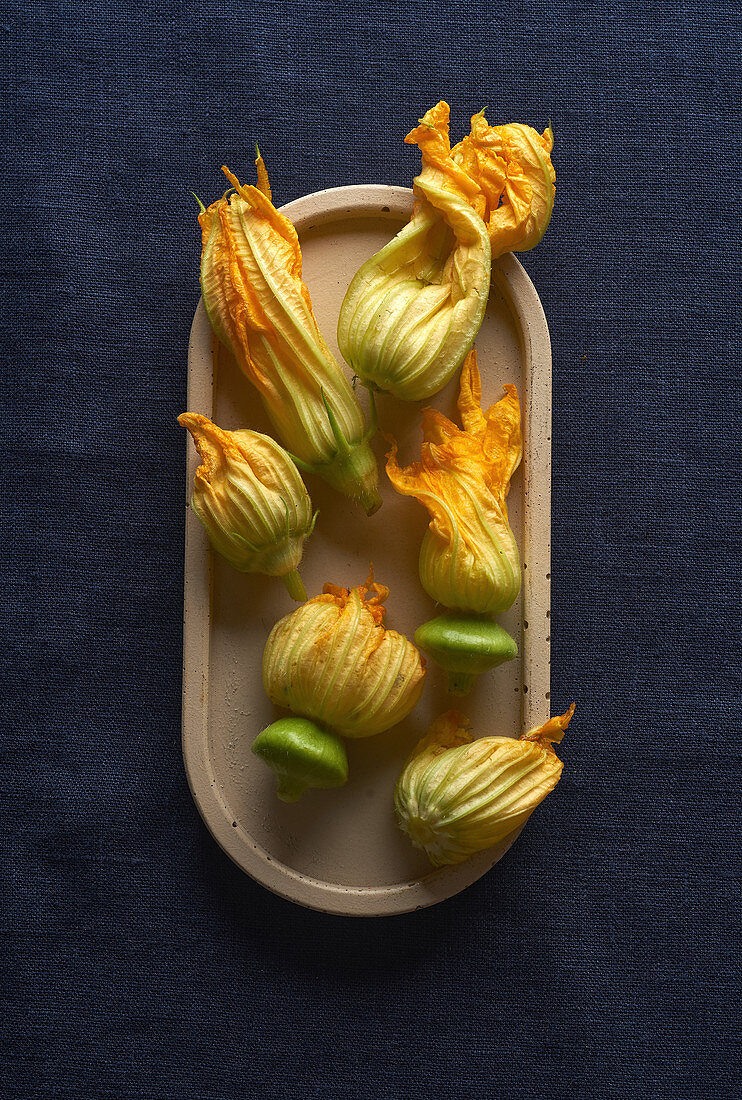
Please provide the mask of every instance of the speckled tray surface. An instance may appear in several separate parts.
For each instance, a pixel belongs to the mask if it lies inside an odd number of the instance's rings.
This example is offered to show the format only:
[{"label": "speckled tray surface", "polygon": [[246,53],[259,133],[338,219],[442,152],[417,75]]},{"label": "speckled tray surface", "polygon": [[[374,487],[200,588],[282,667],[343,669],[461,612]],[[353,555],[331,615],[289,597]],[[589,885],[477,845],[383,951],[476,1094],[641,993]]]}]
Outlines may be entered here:
[{"label": "speckled tray surface", "polygon": [[[347,743],[351,779],[337,791],[309,791],[298,803],[286,805],[276,799],[274,774],[249,752],[256,734],[279,715],[262,689],[261,666],[263,646],[274,623],[295,607],[280,581],[238,573],[210,551],[204,531],[189,508],[186,533],[184,633],[183,750],[188,780],[199,811],[215,839],[239,866],[269,889],[297,903],[333,913],[364,916],[389,915],[431,905],[463,889],[492,867],[512,844],[515,836],[457,867],[435,870],[396,827],[392,789],[407,753],[435,717],[455,704],[470,717],[473,735],[516,735],[546,719],[549,713],[550,428],[551,362],[547,324],[536,292],[519,262],[509,254],[494,263],[490,299],[477,344],[485,406],[498,399],[506,382],[516,383],[524,415],[524,461],[514,477],[507,506],[521,551],[524,587],[514,607],[498,619],[520,643],[519,657],[480,678],[470,698],[457,703],[445,691],[445,675],[431,662],[421,703],[403,724],[377,737]],[[325,580],[348,587],[363,582],[373,561],[377,579],[390,587],[386,625],[409,635],[437,611],[418,583],[417,556],[428,518],[422,505],[394,493],[383,472],[384,438],[379,432],[374,443],[381,470],[382,509],[369,519],[316,477],[306,481],[319,516],[314,534],[307,542],[301,570],[309,596],[319,593]],[[282,208],[300,232],[305,276],[321,331],[341,363],[334,336],[339,308],[348,284],[363,261],[385,244],[410,215],[413,193],[405,188],[370,185],[318,191]],[[245,427],[271,432],[256,392],[224,350],[216,347],[201,303],[192,326],[188,364],[188,406],[229,429]],[[403,464],[419,458],[421,405],[378,398],[379,428],[398,439]],[[429,402],[456,419],[457,378]],[[189,498],[198,457],[189,440],[185,494]]]}]

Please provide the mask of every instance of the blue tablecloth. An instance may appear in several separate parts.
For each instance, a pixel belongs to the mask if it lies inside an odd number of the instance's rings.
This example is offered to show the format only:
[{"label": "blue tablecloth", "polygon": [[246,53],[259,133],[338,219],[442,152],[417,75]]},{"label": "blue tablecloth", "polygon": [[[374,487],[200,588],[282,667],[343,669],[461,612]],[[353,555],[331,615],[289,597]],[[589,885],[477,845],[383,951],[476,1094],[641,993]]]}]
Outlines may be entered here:
[{"label": "blue tablecloth", "polygon": [[[740,514],[735,458],[739,423],[738,172],[739,19],[732,3],[659,3],[383,2],[341,9],[327,2],[65,4],[6,4],[2,16],[3,367],[5,644],[2,791],[4,906],[1,1095],[26,1098],[441,1097],[714,1097],[740,1095],[730,1054],[739,1014],[733,902],[738,812],[739,594],[733,559]],[[577,700],[562,783],[496,871],[453,900],[410,916],[368,921],[329,917],[286,904],[246,878],[216,847],[191,803],[180,758],[183,436],[173,417],[185,407],[185,350],[198,290],[199,241],[190,189],[209,199],[221,192],[219,164],[248,168],[258,138],[279,203],[324,187],[370,181],[409,184],[418,159],[401,138],[439,97],[450,101],[457,130],[485,104],[491,120],[555,125],[558,204],[545,242],[523,259],[548,313],[554,349],[552,698],[560,707]]]}]

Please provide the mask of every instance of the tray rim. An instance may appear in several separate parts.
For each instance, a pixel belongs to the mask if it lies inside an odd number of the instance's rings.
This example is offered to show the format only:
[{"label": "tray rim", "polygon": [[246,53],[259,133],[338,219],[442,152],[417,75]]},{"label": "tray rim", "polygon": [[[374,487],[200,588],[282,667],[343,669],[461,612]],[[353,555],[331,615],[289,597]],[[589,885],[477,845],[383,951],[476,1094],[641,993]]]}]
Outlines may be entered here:
[{"label": "tray rim", "polygon": [[[186,464],[186,506],[184,580],[182,748],[185,770],[192,797],[209,832],[234,863],[263,886],[287,900],[326,913],[351,916],[391,916],[424,908],[449,898],[479,879],[505,854],[520,833],[519,829],[498,845],[461,864],[435,870],[416,880],[384,886],[348,886],[312,878],[272,858],[239,824],[231,821],[208,762],[209,668],[211,597],[213,582],[212,555],[189,505],[197,457],[189,446]],[[551,349],[547,322],[538,294],[520,262],[510,253],[493,262],[492,279],[518,323],[524,359],[523,384],[526,441],[541,440],[540,446],[525,445],[523,461],[523,566],[521,637],[523,685],[520,722],[525,730],[548,718],[549,678],[551,427]],[[280,208],[301,233],[342,218],[386,218],[396,221],[409,217],[414,195],[410,188],[380,184],[367,184],[325,189],[297,199]],[[188,355],[188,406],[210,414],[213,410],[214,378],[194,370],[194,359],[203,353],[204,336],[212,337],[200,299],[191,326]],[[547,630],[537,654],[525,638],[525,630],[540,623]],[[537,492],[543,502],[540,510],[528,505]]]}]

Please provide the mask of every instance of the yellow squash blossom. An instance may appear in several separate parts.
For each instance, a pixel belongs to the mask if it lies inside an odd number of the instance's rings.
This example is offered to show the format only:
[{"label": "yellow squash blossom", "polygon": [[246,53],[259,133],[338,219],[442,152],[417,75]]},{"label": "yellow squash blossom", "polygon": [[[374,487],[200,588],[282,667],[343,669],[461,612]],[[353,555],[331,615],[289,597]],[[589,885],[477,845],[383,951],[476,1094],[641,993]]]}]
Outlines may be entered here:
[{"label": "yellow squash blossom", "polygon": [[223,430],[203,415],[188,412],[178,416],[178,422],[190,432],[201,459],[195,478],[191,505],[204,527],[212,545],[233,567],[243,572],[257,572],[281,577],[293,598],[303,602],[306,592],[297,571],[302,555],[304,541],[313,530],[314,520],[310,498],[296,467],[287,453],[271,437],[246,429],[233,432]]},{"label": "yellow squash blossom", "polygon": [[546,232],[553,209],[555,193],[555,173],[550,157],[553,146],[553,131],[549,125],[542,135],[530,126],[519,123],[490,127],[481,111],[471,118],[471,131],[451,152],[452,159],[479,187],[473,204],[488,228],[493,260],[509,251],[528,251],[538,243]]},{"label": "yellow squash blossom", "polygon": [[350,590],[326,583],[322,593],[276,623],[265,647],[263,663],[263,684],[271,701],[350,738],[363,738],[393,727],[410,713],[420,698],[425,674],[424,662],[416,648],[402,635],[384,627],[385,603],[390,589],[373,582],[373,572],[366,583]]},{"label": "yellow squash blossom", "polygon": [[434,722],[427,736],[418,743],[402,770],[395,789],[395,805],[400,826],[416,846],[424,849],[435,866],[458,863],[478,852],[495,845],[524,824],[533,811],[559,781],[563,767],[551,744],[561,740],[575,709],[573,704],[568,711],[517,739],[506,737],[489,737],[473,740],[468,732],[469,720],[457,711],[449,711]]},{"label": "yellow squash blossom", "polygon": [[259,187],[243,186],[229,170],[223,169],[236,190],[201,211],[199,219],[202,230],[201,284],[205,308],[215,332],[258,391],[280,439],[303,468],[320,475],[335,488],[360,503],[369,515],[380,506],[377,465],[368,441],[374,426],[367,430],[363,412],[348,381],[319,331],[306,285],[302,282],[302,256],[295,227],[271,204],[268,180],[262,158],[257,157]]},{"label": "yellow squash blossom", "polygon": [[415,497],[425,505],[432,518],[422,544],[419,564],[421,584],[431,597],[448,608],[485,615],[509,609],[520,591],[521,575],[516,540],[509,524],[506,501],[512,476],[521,461],[522,451],[519,401],[514,385],[505,386],[505,396],[484,413],[481,408],[481,383],[474,350],[470,352],[462,370],[458,403],[463,429],[433,408],[424,409],[421,460],[404,469],[397,464],[395,444],[387,458],[387,473],[397,492]]},{"label": "yellow squash blossom", "polygon": [[427,112],[405,140],[420,147],[423,168],[414,181],[415,203],[411,220],[394,239],[360,268],[345,295],[338,326],[339,348],[356,373],[369,386],[408,400],[424,400],[440,390],[457,370],[472,345],[482,321],[489,292],[491,260],[507,252],[530,250],[546,232],[554,202],[553,136],[550,126],[542,135],[523,123],[491,127],[481,112],[472,117],[470,134],[451,149],[449,134],[449,106],[443,100]]},{"label": "yellow squash blossom", "polygon": [[404,140],[419,146],[422,156],[422,172],[413,181],[416,199],[411,220],[387,246],[364,264],[353,278],[342,305],[338,325],[338,347],[354,371],[367,385],[406,400],[424,400],[440,390],[453,375],[472,344],[483,319],[489,291],[491,252],[486,225],[473,206],[480,188],[452,158],[449,139],[449,106],[442,102],[428,112]]}]

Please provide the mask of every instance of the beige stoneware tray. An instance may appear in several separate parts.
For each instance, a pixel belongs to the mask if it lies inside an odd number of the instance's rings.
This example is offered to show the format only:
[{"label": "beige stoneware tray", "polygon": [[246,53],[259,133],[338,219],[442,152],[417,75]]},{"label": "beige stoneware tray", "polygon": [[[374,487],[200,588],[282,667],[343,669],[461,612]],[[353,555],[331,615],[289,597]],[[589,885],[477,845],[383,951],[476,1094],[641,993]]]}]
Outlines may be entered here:
[{"label": "beige stoneware tray", "polygon": [[[186,522],[183,707],[183,752],[189,784],[200,813],[216,841],[241,868],[267,888],[296,903],[334,914],[376,916],[396,914],[432,905],[464,889],[492,867],[509,848],[516,836],[456,867],[432,870],[426,856],[412,847],[396,825],[393,808],[393,785],[409,750],[434,718],[457,703],[445,692],[445,675],[431,662],[421,703],[403,725],[373,738],[347,742],[351,779],[340,791],[308,791],[297,804],[283,804],[275,797],[275,776],[249,751],[256,734],[279,715],[262,690],[261,663],[263,646],[274,623],[295,607],[279,580],[238,573],[211,552],[201,524],[189,509]],[[537,293],[519,262],[510,254],[494,263],[489,305],[477,342],[485,406],[501,397],[504,382],[516,383],[524,415],[524,462],[514,477],[507,506],[521,551],[524,583],[519,601],[499,620],[519,642],[519,657],[480,678],[471,696],[457,705],[471,718],[473,735],[515,735],[547,719],[549,712],[550,427],[551,363],[547,324]],[[315,477],[306,480],[319,515],[314,535],[307,541],[301,570],[309,596],[319,593],[325,580],[349,587],[363,582],[373,561],[377,580],[390,587],[386,624],[412,637],[417,626],[438,612],[419,584],[416,560],[428,517],[420,503],[394,494],[383,472],[384,431],[398,439],[403,464],[419,458],[421,404],[405,404],[383,396],[377,399],[380,429],[374,444],[380,463],[383,507],[370,519]],[[406,188],[369,185],[331,189],[308,195],[282,208],[298,229],[304,258],[304,275],[322,333],[340,362],[335,336],[339,308],[347,286],[362,262],[386,243],[409,217],[413,193]],[[224,350],[216,346],[201,302],[193,320],[188,359],[188,409],[212,417],[221,427],[271,431],[255,391]],[[456,420],[457,378],[430,402]],[[189,501],[198,456],[188,439],[186,497]],[[357,388],[365,406],[366,390]]]}]

